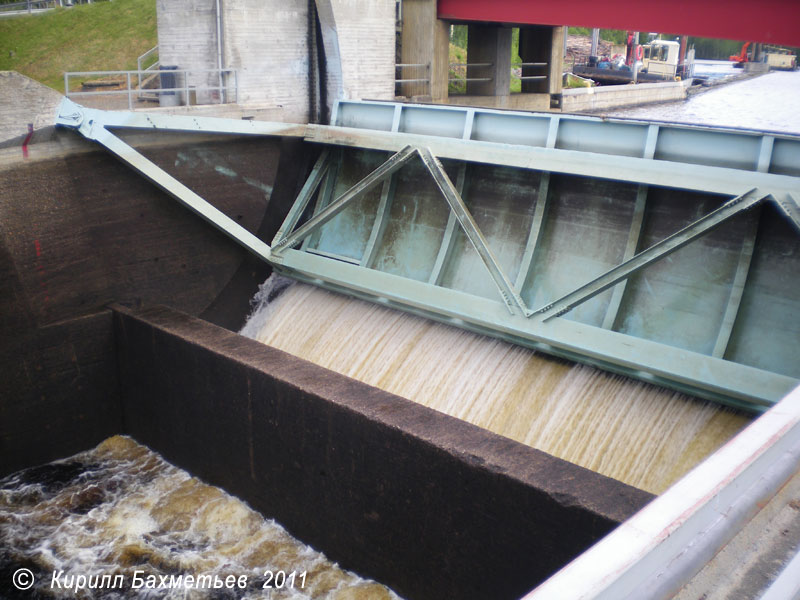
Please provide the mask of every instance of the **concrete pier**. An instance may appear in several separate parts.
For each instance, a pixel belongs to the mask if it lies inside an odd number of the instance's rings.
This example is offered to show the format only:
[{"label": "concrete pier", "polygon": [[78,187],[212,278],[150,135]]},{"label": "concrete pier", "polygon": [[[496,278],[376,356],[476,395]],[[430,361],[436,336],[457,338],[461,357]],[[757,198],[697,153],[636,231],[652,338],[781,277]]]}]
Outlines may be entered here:
[{"label": "concrete pier", "polygon": [[466,95],[503,96],[508,96],[510,91],[511,45],[511,29],[492,25],[470,25],[468,29],[468,45],[467,49],[468,63],[466,70]]}]

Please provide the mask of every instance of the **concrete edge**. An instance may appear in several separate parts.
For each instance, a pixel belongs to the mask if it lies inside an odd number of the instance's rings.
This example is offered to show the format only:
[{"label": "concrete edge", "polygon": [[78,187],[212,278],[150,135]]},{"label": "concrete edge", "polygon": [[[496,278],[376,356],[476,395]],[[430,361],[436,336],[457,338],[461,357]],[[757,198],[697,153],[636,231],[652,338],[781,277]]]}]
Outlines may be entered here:
[{"label": "concrete edge", "polygon": [[[323,372],[332,385],[326,391],[326,399],[349,411],[362,415],[370,420],[413,436],[431,446],[456,456],[461,460],[510,477],[528,485],[535,485],[563,503],[580,500],[583,505],[587,499],[576,484],[576,477],[593,479],[595,495],[591,507],[599,516],[621,522],[630,516],[630,508],[622,498],[628,499],[632,505],[642,506],[654,498],[652,494],[453,417],[316,365],[277,349],[165,306],[158,306],[133,309],[113,303],[110,308],[117,313],[145,321],[185,341],[194,341],[202,334],[205,348],[244,366],[269,372],[305,392],[317,391],[317,382],[310,372]],[[559,465],[562,477],[556,480],[542,478],[538,467],[542,461]],[[282,357],[278,364],[274,360],[276,356]],[[602,492],[612,489],[612,493],[607,495]]]},{"label": "concrete edge", "polygon": [[385,583],[409,599],[472,598],[513,599],[521,596],[653,499],[649,494],[443,414],[327,370],[273,348],[166,307],[127,308],[113,305],[125,433],[154,449],[171,462],[245,500],[264,515],[278,520],[295,536],[322,551],[345,567]]}]

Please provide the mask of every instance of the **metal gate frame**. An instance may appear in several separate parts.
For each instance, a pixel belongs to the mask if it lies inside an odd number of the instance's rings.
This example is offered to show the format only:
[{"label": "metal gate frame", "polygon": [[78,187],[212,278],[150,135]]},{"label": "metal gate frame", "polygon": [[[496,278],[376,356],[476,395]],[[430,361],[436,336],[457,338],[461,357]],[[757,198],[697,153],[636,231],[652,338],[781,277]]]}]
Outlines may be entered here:
[{"label": "metal gate frame", "polygon": [[[64,100],[56,121],[101,144],[161,188],[284,275],[553,354],[755,412],[763,412],[798,384],[797,379],[722,359],[739,306],[753,250],[755,230],[745,239],[729,300],[712,357],[706,355],[557,317],[658,261],[744,211],[772,201],[800,231],[800,178],[795,174],[775,174],[800,155],[800,138],[738,131],[721,132],[707,128],[684,128],[638,122],[610,122],[611,130],[639,140],[640,148],[624,143],[605,154],[598,152],[607,133],[598,119],[457,108],[378,103],[338,102],[330,126],[98,111]],[[503,271],[462,198],[439,161],[443,158],[532,169],[546,174],[541,183],[546,187],[551,172],[636,182],[640,190],[624,261],[604,274],[541,307],[527,307],[520,296],[520,278],[514,283]],[[308,142],[395,152],[385,163],[298,226],[312,198],[334,167],[328,151],[323,152],[270,247],[111,133],[114,128],[191,131],[230,134],[303,137]],[[435,281],[416,281],[369,268],[369,258],[383,226],[394,173],[413,160],[420,160],[450,208],[449,237],[457,224],[475,248],[498,290],[500,302],[438,286]],[[635,256],[647,186],[651,185],[727,195],[730,199],[714,211]],[[383,189],[365,261],[346,261],[294,248],[364,194],[380,184]],[[733,164],[723,152],[718,164],[697,164],[669,154],[669,146],[682,136],[716,147],[744,137],[755,150],[751,164]],[[530,234],[525,259],[529,264],[538,238],[542,215],[538,215]],[[618,309],[621,291],[614,292]]]}]

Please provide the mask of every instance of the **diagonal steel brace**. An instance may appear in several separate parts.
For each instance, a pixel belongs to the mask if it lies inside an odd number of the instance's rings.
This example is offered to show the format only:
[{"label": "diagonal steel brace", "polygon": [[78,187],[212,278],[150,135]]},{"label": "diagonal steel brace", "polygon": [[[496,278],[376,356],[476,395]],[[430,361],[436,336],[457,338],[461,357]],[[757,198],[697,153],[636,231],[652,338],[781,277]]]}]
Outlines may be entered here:
[{"label": "diagonal steel brace", "polygon": [[770,196],[759,194],[756,188],[746,193],[730,200],[712,212],[626,261],[597,278],[549,304],[534,311],[533,315],[543,315],[545,321],[561,315],[609,288],[620,281],[649,266],[717,227],[736,215],[755,206]]},{"label": "diagonal steel brace", "polygon": [[410,146],[406,146],[400,151],[393,155],[375,170],[344,193],[318,214],[293,232],[274,244],[272,251],[277,253],[284,249],[293,247],[337,215],[352,202],[362,196],[397,171],[417,153],[416,149]]},{"label": "diagonal steel brace", "polygon": [[776,197],[774,199],[779,208],[792,222],[797,229],[800,230],[800,205],[796,199],[790,194],[786,194],[784,198]]},{"label": "diagonal steel brace", "polygon": [[[271,254],[270,246],[173,177],[108,130],[104,124],[93,118],[87,118],[82,107],[66,102],[61,109],[69,111],[66,115],[60,115],[60,124],[75,128],[85,137],[102,145],[148,179],[223,233],[263,260],[269,261]],[[96,111],[88,110],[88,115],[94,115]]]},{"label": "diagonal steel brace", "polygon": [[274,237],[273,241],[273,245],[277,244],[286,237],[287,233],[292,231],[306,209],[311,199],[318,188],[321,182],[329,170],[329,155],[330,151],[326,147],[320,155],[315,164],[309,176],[278,231]]},{"label": "diagonal steel brace", "polygon": [[514,307],[519,308],[526,317],[531,314],[521,297],[515,290],[513,285],[498,263],[485,238],[461,197],[439,161],[433,154],[429,148],[419,148],[418,151],[422,160],[454,214],[462,229],[482,260],[499,291],[509,310],[513,314]]}]

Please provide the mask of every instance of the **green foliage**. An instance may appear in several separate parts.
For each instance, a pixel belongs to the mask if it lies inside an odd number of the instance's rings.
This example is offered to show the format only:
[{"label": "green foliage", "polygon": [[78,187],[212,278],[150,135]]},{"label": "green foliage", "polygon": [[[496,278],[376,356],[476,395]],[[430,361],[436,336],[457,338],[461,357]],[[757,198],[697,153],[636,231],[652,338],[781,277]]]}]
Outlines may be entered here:
[{"label": "green foliage", "polygon": [[611,42],[614,44],[627,44],[627,32],[623,30],[601,29],[600,32],[600,39]]},{"label": "green foliage", "polygon": [[[461,79],[462,81],[450,81],[448,84],[448,92],[451,94],[462,94],[466,92],[466,81],[463,81],[466,76],[466,67],[449,67],[449,79]],[[449,47],[449,63],[453,63],[462,64],[466,63],[467,57],[466,49],[451,43]]]},{"label": "green foliage", "polygon": [[512,71],[510,81],[510,93],[517,93],[521,92],[521,81],[517,75],[519,67],[514,67],[523,61],[519,55],[519,35],[520,31],[519,28],[513,28],[512,33],[512,40],[511,57]]},{"label": "green foliage", "polygon": [[114,0],[116,1],[77,5],[71,8],[61,8],[39,15],[27,15],[0,19],[0,70],[16,70],[63,93],[63,72],[69,71],[122,70],[136,69],[137,57],[157,44],[156,0]]},{"label": "green foliage", "polygon": [[[606,41],[616,44],[623,44],[627,43],[627,32],[623,30],[605,29],[600,29],[600,39]],[[568,27],[568,34],[581,36],[590,37],[592,32],[591,28],[583,27]]]},{"label": "green foliage", "polygon": [[468,32],[468,25],[453,25],[451,28],[450,43],[462,49],[466,50],[467,46]]},{"label": "green foliage", "polygon": [[730,55],[738,55],[741,51],[744,42],[737,41],[690,37],[689,40],[689,47],[694,46],[695,50],[695,56],[697,59],[718,60],[728,60]]},{"label": "green foliage", "polygon": [[[688,37],[688,45],[695,48],[695,55],[696,59],[714,60],[728,60],[731,55],[740,55],[743,46],[746,42],[740,41],[693,37]],[[797,54],[798,48],[786,48]],[[748,52],[752,51],[752,45],[748,48]]]},{"label": "green foliage", "polygon": [[[696,37],[689,37],[688,46],[696,48],[696,59],[715,60],[728,60],[731,55],[738,55],[744,43],[743,41],[725,40]],[[625,31],[600,29],[600,39],[617,44],[625,44],[627,40]],[[591,29],[586,27],[569,27],[568,32],[571,35],[591,37]],[[680,34],[667,34],[660,35],[661,39],[676,40]],[[640,32],[640,43],[645,44],[648,40],[648,32]],[[799,49],[793,49],[796,53]]]},{"label": "green foliage", "polygon": [[571,35],[590,37],[591,35],[591,29],[586,27],[568,27],[568,34]]},{"label": "green foliage", "polygon": [[519,28],[512,28],[512,36],[511,59],[512,65],[515,63],[521,63],[522,61],[519,55],[519,36],[520,32]]}]

